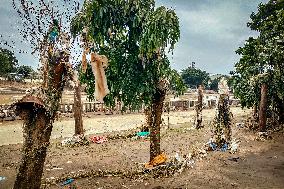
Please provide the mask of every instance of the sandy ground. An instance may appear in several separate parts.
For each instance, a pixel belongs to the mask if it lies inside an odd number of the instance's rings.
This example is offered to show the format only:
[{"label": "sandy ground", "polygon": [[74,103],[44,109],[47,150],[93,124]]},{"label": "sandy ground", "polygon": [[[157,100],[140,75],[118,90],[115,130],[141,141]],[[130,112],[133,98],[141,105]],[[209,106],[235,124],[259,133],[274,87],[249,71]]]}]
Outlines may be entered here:
[{"label": "sandy ground", "polygon": [[[75,178],[75,183],[77,187],[81,189],[104,188],[173,188],[241,188],[275,188],[279,189],[284,188],[284,140],[283,132],[274,133],[271,140],[259,141],[255,140],[256,133],[243,128],[238,128],[233,125],[233,138],[240,140],[240,145],[237,153],[231,154],[228,152],[209,152],[206,157],[196,160],[192,168],[185,169],[182,173],[171,176],[159,178],[146,177],[136,178],[128,178],[114,177],[110,175],[102,177],[98,177],[88,176],[84,178]],[[58,145],[59,139],[53,139],[46,159],[43,178],[43,182],[48,179],[64,177],[68,174],[77,173],[84,171],[88,172],[101,170],[106,171],[113,171],[122,170],[130,174],[141,167],[141,165],[149,160],[149,139],[143,139],[136,140],[130,139],[120,139],[110,140],[102,144],[91,144],[87,146],[75,147],[71,148]],[[210,128],[210,122],[214,114],[214,110],[204,110],[205,127],[201,130],[189,129],[192,125],[193,111],[185,112],[174,112],[170,114],[170,129],[162,130],[162,136],[161,147],[169,157],[174,156],[177,151],[186,154],[195,148],[200,148],[207,142],[211,135]],[[21,156],[21,144],[2,145],[0,148],[0,176],[5,176],[6,180],[0,182],[0,189],[12,188],[13,184]],[[124,130],[123,124],[127,129],[134,128],[136,124],[141,124],[144,119],[143,115],[135,114],[119,116],[117,115],[111,117],[105,116],[99,116],[95,118],[84,119],[85,127],[87,131],[95,127],[96,131],[100,131],[104,132],[105,126],[101,123],[106,123],[110,129]],[[8,127],[21,128],[21,124],[16,122],[16,126],[4,124],[0,125],[1,137],[5,134],[10,136],[6,138],[13,138],[10,134],[15,132],[7,129]],[[233,107],[235,122],[241,122],[246,119],[246,115],[249,111],[243,111]],[[64,136],[73,132],[73,121],[69,120],[64,120]],[[53,137],[60,136],[59,131],[53,130]],[[52,189],[63,188],[56,185],[52,185],[47,187]],[[237,158],[237,161],[230,161],[232,157]],[[89,128],[87,123],[93,124]]]}]

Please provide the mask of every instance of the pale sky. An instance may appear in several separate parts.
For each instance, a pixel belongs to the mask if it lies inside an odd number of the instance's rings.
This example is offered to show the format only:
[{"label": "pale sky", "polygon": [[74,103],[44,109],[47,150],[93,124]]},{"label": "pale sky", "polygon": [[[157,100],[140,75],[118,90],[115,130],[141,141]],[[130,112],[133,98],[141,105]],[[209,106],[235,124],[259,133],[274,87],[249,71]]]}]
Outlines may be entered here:
[{"label": "pale sky", "polygon": [[[163,5],[169,8],[174,8],[180,20],[181,37],[174,51],[174,55],[169,55],[170,60],[173,68],[179,70],[185,69],[192,61],[196,62],[197,67],[210,73],[215,73],[228,74],[234,67],[234,63],[237,62],[239,57],[235,53],[238,47],[243,45],[246,39],[250,36],[256,36],[257,32],[253,32],[245,25],[249,20],[250,13],[257,10],[257,5],[261,2],[265,3],[269,0],[156,0],[156,5],[159,6]],[[18,49],[15,54],[21,65],[32,65],[35,69],[38,65],[38,59],[30,55],[31,49],[27,46],[19,42],[20,39],[17,28],[17,15],[13,9],[11,4],[11,0],[1,0],[0,9],[0,32],[6,39],[12,39],[16,42],[13,50],[21,48],[29,53],[24,54],[20,53]],[[0,47],[4,47],[1,43]]]}]

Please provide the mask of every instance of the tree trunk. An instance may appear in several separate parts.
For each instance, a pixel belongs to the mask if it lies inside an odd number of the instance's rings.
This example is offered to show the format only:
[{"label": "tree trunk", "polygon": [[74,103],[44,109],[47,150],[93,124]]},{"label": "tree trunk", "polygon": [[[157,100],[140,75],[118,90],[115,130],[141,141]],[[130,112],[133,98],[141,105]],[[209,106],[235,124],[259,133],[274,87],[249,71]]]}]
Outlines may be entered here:
[{"label": "tree trunk", "polygon": [[145,124],[142,128],[141,131],[148,132],[150,127],[151,127],[152,123],[152,114],[151,109],[150,107],[146,107],[144,111],[145,115]]},{"label": "tree trunk", "polygon": [[49,68],[48,72],[49,76],[47,82],[47,88],[43,86],[42,90],[38,89],[37,94],[32,94],[24,96],[21,100],[15,103],[16,109],[24,121],[24,127],[23,131],[24,139],[23,147],[22,151],[23,155],[14,186],[14,189],[39,189],[41,185],[41,179],[45,160],[54,121],[57,111],[58,110],[63,89],[67,80],[66,75],[72,71],[68,63],[64,62],[69,56],[62,53],[59,58],[49,53]]},{"label": "tree trunk", "polygon": [[164,91],[157,89],[155,90],[157,90],[153,98],[153,100],[151,108],[151,118],[150,137],[150,161],[151,161],[157,156],[161,154],[160,145],[160,126],[162,122],[161,119],[162,114],[163,110],[163,104],[165,97],[166,93]]},{"label": "tree trunk", "polygon": [[[221,94],[218,103],[218,109],[216,113],[217,113],[214,120],[214,133],[216,142],[219,148],[220,147],[226,142],[229,143],[231,140],[231,119],[229,103],[229,96],[226,94]],[[222,138],[223,133],[225,136],[225,142]]]},{"label": "tree trunk", "polygon": [[79,85],[75,85],[74,102],[74,110],[75,126],[75,135],[80,135],[84,133],[83,127],[82,112],[81,94],[81,86],[79,81],[78,84]]},{"label": "tree trunk", "polygon": [[266,83],[263,83],[261,87],[261,99],[259,109],[259,129],[262,133],[263,132],[266,130],[266,118],[267,102],[267,95],[268,87]]},{"label": "tree trunk", "polygon": [[258,118],[258,109],[257,105],[254,105],[253,110],[253,116],[256,121]]},{"label": "tree trunk", "polygon": [[47,149],[49,145],[49,141],[52,129],[52,125],[49,118],[44,109],[40,109],[36,110],[31,108],[26,110],[27,116],[28,116],[24,124],[24,133],[23,154],[22,160],[19,169],[14,186],[14,189],[39,189],[41,185],[41,179],[43,171],[43,166],[45,161]]},{"label": "tree trunk", "polygon": [[200,129],[202,126],[202,116],[203,100],[203,89],[202,85],[199,85],[198,90],[198,101],[196,107],[196,124],[195,122],[196,126],[195,124],[196,129]]}]

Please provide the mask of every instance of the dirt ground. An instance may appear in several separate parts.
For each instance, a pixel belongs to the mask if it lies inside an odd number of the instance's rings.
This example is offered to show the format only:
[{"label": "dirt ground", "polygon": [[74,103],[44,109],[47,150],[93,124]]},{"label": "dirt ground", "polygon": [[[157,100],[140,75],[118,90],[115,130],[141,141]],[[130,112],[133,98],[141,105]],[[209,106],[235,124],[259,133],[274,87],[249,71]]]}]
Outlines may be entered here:
[{"label": "dirt ground", "polygon": [[[153,178],[152,176],[130,177],[125,178],[113,176],[111,173],[121,171],[130,175],[141,169],[144,163],[149,160],[149,139],[141,139],[135,140],[131,138],[110,140],[102,144],[91,144],[87,146],[75,147],[63,147],[59,145],[61,137],[53,137],[52,141],[45,164],[43,182],[55,180],[59,178],[65,178],[71,174],[75,180],[75,184],[79,189],[105,188],[210,188],[284,188],[284,137],[283,132],[273,133],[271,140],[259,141],[254,139],[257,134],[244,128],[238,128],[233,123],[233,138],[240,141],[238,151],[234,154],[227,152],[209,152],[201,159],[196,159],[192,167],[187,168],[182,172],[169,177]],[[185,155],[195,149],[202,148],[211,136],[210,121],[213,121],[214,110],[205,110],[203,114],[205,127],[200,130],[191,129],[192,125],[193,111],[183,112],[175,112],[170,114],[170,129],[162,128],[162,134],[161,147],[169,158],[174,156],[178,152]],[[7,178],[0,182],[0,189],[12,188],[21,155],[21,144],[16,144],[18,140],[15,140],[13,144],[6,145],[1,140],[0,153],[0,175]],[[96,118],[87,118],[84,123],[92,123],[92,127],[97,127],[102,120],[105,120],[105,124],[111,125],[109,131],[116,130],[123,135],[121,125],[132,125],[125,129],[131,130],[145,120],[142,114],[137,114],[125,115],[103,116]],[[243,122],[246,118],[249,110],[243,111],[237,108],[231,108],[234,115],[235,122]],[[1,139],[4,135],[11,135],[12,131],[7,130],[11,125],[5,123],[0,126]],[[94,173],[100,170],[103,172],[109,171],[109,174],[101,176],[95,176],[91,174],[83,176],[76,176],[83,172]],[[67,126],[68,120],[62,120],[63,128],[68,127],[64,133],[73,133],[72,124]],[[64,188],[58,185],[53,184],[46,187],[51,189]],[[107,135],[104,130],[98,135]],[[58,131],[54,130],[52,135],[55,136]],[[18,121],[15,125],[22,125]],[[89,135],[94,135],[90,131]],[[14,129],[18,129],[14,125]]]}]

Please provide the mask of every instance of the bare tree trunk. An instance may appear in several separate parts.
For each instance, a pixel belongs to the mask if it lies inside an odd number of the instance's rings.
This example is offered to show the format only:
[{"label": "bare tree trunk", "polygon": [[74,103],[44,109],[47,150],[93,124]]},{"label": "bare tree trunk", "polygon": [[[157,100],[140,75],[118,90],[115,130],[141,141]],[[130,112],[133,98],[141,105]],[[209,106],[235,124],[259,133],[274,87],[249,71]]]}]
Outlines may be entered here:
[{"label": "bare tree trunk", "polygon": [[199,85],[198,90],[198,101],[196,107],[196,124],[195,122],[196,126],[195,124],[196,129],[200,129],[202,126],[202,116],[203,100],[203,86],[201,85]]},{"label": "bare tree trunk", "polygon": [[267,102],[267,95],[268,87],[266,83],[263,83],[261,87],[261,98],[259,110],[259,130],[262,132],[266,130],[266,118]]},{"label": "bare tree trunk", "polygon": [[76,84],[75,86],[74,101],[74,110],[75,126],[75,135],[80,135],[84,133],[83,126],[82,111],[81,94],[81,85],[79,81],[77,86]]},{"label": "bare tree trunk", "polygon": [[[231,119],[229,103],[229,96],[226,94],[221,94],[218,103],[218,109],[214,119],[214,133],[216,142],[219,147],[221,147],[222,146],[224,142],[230,142],[231,140]],[[225,136],[225,141],[223,141],[222,137],[223,133]]]},{"label": "bare tree trunk", "polygon": [[43,167],[45,160],[47,149],[49,145],[49,141],[52,129],[52,124],[50,124],[49,119],[44,109],[40,109],[36,110],[32,108],[27,110],[27,116],[26,120],[24,124],[24,128],[26,135],[24,136],[23,151],[23,155],[22,159],[16,179],[14,186],[15,189],[36,189],[40,188],[41,183],[41,179],[43,171]]},{"label": "bare tree trunk", "polygon": [[65,85],[68,66],[66,62],[61,62],[60,59],[66,57],[55,57],[49,53],[49,75],[47,84],[48,88],[44,88],[40,93],[39,90],[37,95],[33,94],[25,96],[19,102],[15,103],[16,109],[24,121],[24,132],[23,155],[14,186],[14,189],[39,189],[41,185],[41,179],[48,146],[53,125],[57,110],[58,110],[63,89]]},{"label": "bare tree trunk", "polygon": [[157,156],[161,154],[160,145],[160,126],[162,122],[161,119],[162,114],[163,110],[163,104],[165,97],[166,93],[164,91],[157,89],[157,90],[153,98],[153,101],[151,109],[151,118],[150,137],[150,161],[154,159]]}]

